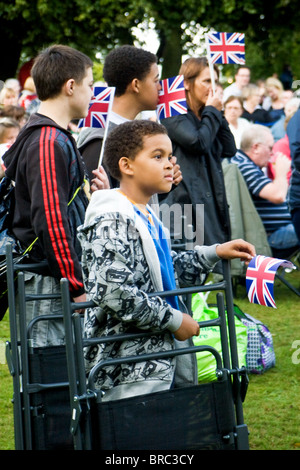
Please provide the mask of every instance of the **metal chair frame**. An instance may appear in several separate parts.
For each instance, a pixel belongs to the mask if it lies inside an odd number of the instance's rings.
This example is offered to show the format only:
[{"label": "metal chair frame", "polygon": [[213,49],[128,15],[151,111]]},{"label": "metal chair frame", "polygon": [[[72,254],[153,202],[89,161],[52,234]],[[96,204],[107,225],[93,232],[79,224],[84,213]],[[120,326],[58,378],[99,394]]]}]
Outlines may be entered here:
[{"label": "metal chair frame", "polygon": [[[15,450],[29,450],[33,448],[32,435],[32,413],[34,412],[31,401],[31,395],[41,391],[68,388],[70,400],[70,429],[73,439],[75,450],[86,449],[92,449],[92,439],[90,423],[90,405],[96,398],[99,402],[99,395],[93,387],[93,376],[101,367],[105,367],[106,362],[97,365],[87,379],[84,365],[83,348],[94,342],[110,341],[110,338],[96,338],[88,340],[83,338],[82,327],[82,316],[76,313],[77,309],[93,307],[94,302],[75,303],[70,301],[68,282],[65,278],[61,280],[62,315],[42,315],[26,325],[26,303],[33,300],[38,301],[49,298],[57,298],[61,295],[28,295],[25,291],[24,273],[36,269],[36,264],[23,264],[14,263],[11,248],[7,246],[7,273],[11,340],[6,344],[7,360],[13,380],[14,425],[15,431]],[[239,368],[234,319],[234,312],[229,263],[223,261],[224,280],[214,284],[179,289],[174,291],[155,293],[151,294],[163,297],[171,295],[183,295],[189,300],[190,296],[196,292],[216,291],[219,314],[218,318],[208,322],[201,322],[199,327],[216,326],[220,328],[222,348],[222,359],[216,349],[205,346],[201,346],[176,350],[172,352],[162,352],[158,354],[158,358],[167,356],[191,353],[208,350],[213,354],[216,360],[216,374],[219,381],[228,374],[232,385],[232,394],[234,418],[236,424],[233,438],[236,443],[236,449],[248,449],[248,430],[243,417],[243,402],[246,392],[248,381],[247,373],[245,368]],[[64,319],[66,335],[66,354],[68,374],[68,381],[57,383],[30,383],[28,356],[31,350],[31,331],[34,325],[40,321],[62,319]],[[16,314],[16,293],[14,285],[14,281],[16,274],[18,282],[19,318]],[[126,358],[126,362],[141,361],[145,360],[149,355],[144,355],[136,357]],[[226,305],[229,339],[228,341],[224,300],[224,293]],[[134,335],[136,337],[151,333],[142,332]],[[125,338],[121,334],[117,339],[121,341]]]},{"label": "metal chair frame", "polygon": [[[125,358],[104,361],[96,365],[90,372],[87,379],[85,372],[83,349],[89,345],[112,341],[118,341],[153,334],[144,332],[133,335],[120,335],[111,337],[87,339],[83,338],[81,315],[74,311],[95,306],[93,302],[87,302],[79,304],[70,301],[68,283],[67,279],[62,279],[61,284],[63,308],[66,333],[66,346],[72,415],[71,430],[74,437],[74,446],[75,450],[92,449],[92,440],[90,422],[91,401],[101,401],[101,393],[94,388],[94,376],[102,368],[108,365],[123,363]],[[201,346],[164,352],[150,357],[155,358],[169,357],[181,354],[193,353],[208,350],[213,354],[216,360],[216,377],[221,380],[224,374],[229,374],[232,382],[232,390],[235,413],[236,427],[234,439],[236,439],[236,449],[248,449],[248,431],[243,418],[243,408],[242,403],[245,397],[248,381],[247,373],[245,368],[239,368],[234,319],[234,311],[229,263],[223,261],[224,280],[214,284],[184,288],[172,291],[149,294],[162,296],[179,295],[189,296],[195,292],[222,291],[217,293],[217,302],[219,315],[216,319],[200,323],[200,327],[216,326],[220,328],[223,362],[216,349],[206,346]],[[144,361],[151,356],[146,354],[138,356],[126,357],[126,363]],[[229,339],[228,343],[225,308],[223,291],[226,298]]]}]

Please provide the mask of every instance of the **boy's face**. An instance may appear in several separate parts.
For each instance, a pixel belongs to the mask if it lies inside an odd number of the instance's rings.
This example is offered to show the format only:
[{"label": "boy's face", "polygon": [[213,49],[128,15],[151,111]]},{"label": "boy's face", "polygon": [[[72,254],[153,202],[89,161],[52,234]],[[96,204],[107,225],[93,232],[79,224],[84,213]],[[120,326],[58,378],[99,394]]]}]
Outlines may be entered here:
[{"label": "boy's face", "polygon": [[145,78],[139,82],[140,84],[140,89],[139,98],[141,106],[141,111],[145,110],[155,110],[158,104],[159,94],[161,87],[159,77],[159,70],[157,64],[153,63],[151,67],[149,72]]},{"label": "boy's face", "polygon": [[142,150],[138,152],[134,160],[130,160],[130,164],[132,172],[132,179],[131,184],[133,184],[137,193],[148,198],[157,193],[165,193],[170,191],[173,183],[173,165],[171,161],[172,155],[172,145],[168,136],[164,134],[158,134],[144,137],[144,146]]},{"label": "boy's face", "polygon": [[73,119],[78,119],[86,117],[88,113],[89,106],[93,93],[93,77],[92,68],[88,67],[86,73],[86,75],[80,84],[75,82],[73,100],[73,115],[74,113]]}]

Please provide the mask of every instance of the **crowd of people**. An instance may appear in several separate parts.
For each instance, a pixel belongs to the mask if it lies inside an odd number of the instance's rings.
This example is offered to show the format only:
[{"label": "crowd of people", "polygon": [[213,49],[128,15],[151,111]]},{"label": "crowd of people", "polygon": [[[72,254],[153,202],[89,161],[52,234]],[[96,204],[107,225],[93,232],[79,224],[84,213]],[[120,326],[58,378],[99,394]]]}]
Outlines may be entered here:
[{"label": "crowd of people", "polygon": [[[171,290],[176,286],[204,282],[209,271],[218,271],[219,260],[239,258],[246,263],[255,255],[255,247],[248,241],[231,239],[231,226],[222,163],[225,159],[239,167],[264,225],[274,256],[283,249],[298,250],[300,241],[300,154],[298,134],[300,123],[299,100],[273,76],[261,84],[251,84],[251,70],[245,66],[239,67],[232,85],[224,89],[220,86],[213,92],[210,67],[205,57],[186,59],[178,72],[183,75],[188,107],[187,113],[163,120],[143,119],[143,112],[156,110],[160,88],[159,68],[155,54],[133,46],[119,46],[106,56],[103,72],[106,84],[116,89],[105,142],[103,129],[83,128],[74,140],[69,124],[87,115],[93,87],[92,61],[83,53],[67,46],[57,45],[42,50],[35,60],[23,89],[14,90],[15,81],[6,83],[1,93],[0,143],[7,146],[2,155],[4,173],[15,182],[16,200],[13,221],[13,233],[24,249],[31,245],[30,258],[34,261],[47,260],[48,268],[40,273],[33,273],[25,280],[28,293],[57,293],[60,289],[59,279],[69,279],[70,295],[74,302],[93,300],[97,307],[85,311],[84,329],[88,338],[138,330],[152,331],[154,335],[143,338],[134,343],[127,341],[96,345],[86,351],[87,371],[103,358],[167,350],[176,347],[176,342],[190,342],[200,329],[178,297],[164,299],[147,295],[156,291]],[[104,368],[97,377],[97,385],[105,392],[104,399],[115,399],[197,382],[192,355],[190,366],[180,371],[175,359],[109,367]],[[192,206],[191,221],[194,231],[203,230],[203,244],[188,251],[172,252],[157,208],[161,205]],[[64,324],[56,321],[35,324],[33,335],[34,347],[64,344]],[[56,313],[62,309],[57,299],[44,306],[29,305],[27,309],[28,320],[49,311]],[[97,167],[102,144],[104,148],[103,166]],[[219,68],[214,65],[215,83],[219,80]],[[200,206],[204,206],[204,220],[197,215]],[[9,127],[8,121],[18,125]]]}]

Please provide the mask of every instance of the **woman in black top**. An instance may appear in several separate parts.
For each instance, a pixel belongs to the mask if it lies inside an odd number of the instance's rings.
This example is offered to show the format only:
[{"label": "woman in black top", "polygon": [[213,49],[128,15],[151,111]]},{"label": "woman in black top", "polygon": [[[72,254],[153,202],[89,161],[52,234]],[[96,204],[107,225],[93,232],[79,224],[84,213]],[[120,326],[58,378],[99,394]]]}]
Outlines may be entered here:
[{"label": "woman in black top", "polygon": [[[182,65],[179,73],[184,76],[184,80],[188,109],[188,113],[163,120],[162,124],[166,127],[173,144],[173,152],[182,171],[183,181],[165,198],[161,201],[170,205],[179,204],[184,207],[192,207],[192,221],[188,217],[187,224],[192,222],[194,232],[198,234],[196,242],[199,243],[202,234],[202,243],[208,245],[224,242],[230,240],[230,223],[222,167],[222,158],[231,157],[235,154],[236,150],[234,139],[222,112],[221,89],[213,93],[209,67],[206,57],[187,59]],[[219,75],[218,68],[214,66],[215,82],[217,83]],[[204,208],[204,221],[200,218],[201,208]],[[188,210],[182,210],[183,214],[187,214]],[[171,226],[171,233],[175,229]]]}]

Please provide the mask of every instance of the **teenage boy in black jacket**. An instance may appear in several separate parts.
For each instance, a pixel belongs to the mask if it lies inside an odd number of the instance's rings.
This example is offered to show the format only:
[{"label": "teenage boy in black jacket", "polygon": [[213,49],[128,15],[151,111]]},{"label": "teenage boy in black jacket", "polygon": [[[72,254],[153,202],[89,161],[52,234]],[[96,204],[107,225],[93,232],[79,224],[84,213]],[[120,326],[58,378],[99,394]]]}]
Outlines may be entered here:
[{"label": "teenage boy in black jacket", "polygon": [[[71,120],[87,116],[93,86],[92,61],[84,54],[68,46],[54,45],[41,52],[36,59],[31,72],[41,104],[37,114],[33,114],[14,144],[4,156],[6,175],[15,181],[16,204],[13,220],[13,232],[25,249],[36,239],[29,256],[34,260],[48,260],[48,275],[33,275],[25,281],[27,291],[47,293],[59,291],[59,281],[63,276],[69,279],[70,293],[75,302],[85,301],[80,262],[81,251],[76,235],[77,228],[83,221],[88,199],[84,189],[85,166],[67,126]],[[35,345],[61,344],[64,340],[63,328],[57,326],[43,325],[47,322],[38,322],[43,324],[36,327],[34,331]],[[56,303],[43,307],[46,303],[40,302],[38,306],[27,307],[28,319],[37,315],[51,311],[51,313],[61,312],[60,304]],[[97,177],[93,182],[93,189],[97,189]]]}]

